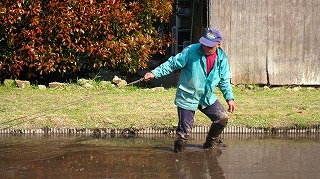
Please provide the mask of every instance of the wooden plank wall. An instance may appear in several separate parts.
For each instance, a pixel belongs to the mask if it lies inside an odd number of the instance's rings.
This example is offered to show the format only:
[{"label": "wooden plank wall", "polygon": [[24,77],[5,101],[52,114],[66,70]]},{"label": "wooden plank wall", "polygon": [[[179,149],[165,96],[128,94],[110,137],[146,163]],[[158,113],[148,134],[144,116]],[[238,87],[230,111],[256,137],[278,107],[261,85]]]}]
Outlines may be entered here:
[{"label": "wooden plank wall", "polygon": [[319,16],[320,8],[320,0],[210,0],[210,26],[220,29],[223,34],[223,42],[222,47],[226,52],[229,58],[232,74],[232,82],[235,84],[259,84],[282,85],[320,85],[320,20]]}]

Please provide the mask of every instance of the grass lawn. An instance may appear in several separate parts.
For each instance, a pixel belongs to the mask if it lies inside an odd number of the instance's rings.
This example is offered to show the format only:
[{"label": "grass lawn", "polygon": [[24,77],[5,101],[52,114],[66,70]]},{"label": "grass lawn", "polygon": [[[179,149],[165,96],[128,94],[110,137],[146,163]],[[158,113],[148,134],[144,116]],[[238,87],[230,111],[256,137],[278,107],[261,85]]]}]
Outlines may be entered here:
[{"label": "grass lawn", "polygon": [[[174,128],[177,124],[177,111],[176,107],[173,103],[175,95],[175,88],[160,90],[156,90],[133,87],[106,89],[101,88],[85,89],[75,85],[71,85],[61,89],[51,89],[41,90],[31,87],[25,89],[2,86],[0,86],[0,128],[27,129],[36,129],[45,127],[54,128],[115,128],[119,129],[130,128],[136,128],[138,129],[151,127],[160,128]],[[257,87],[249,90],[244,88],[234,87],[234,92],[237,109],[233,114],[230,114],[229,126],[241,126],[261,128],[283,128],[306,127],[315,126],[320,124],[320,90],[303,88],[296,90],[286,87],[266,89]],[[210,120],[197,110],[195,118],[195,125],[202,126],[206,126],[210,124]],[[221,102],[227,107],[220,91],[216,90]]]}]

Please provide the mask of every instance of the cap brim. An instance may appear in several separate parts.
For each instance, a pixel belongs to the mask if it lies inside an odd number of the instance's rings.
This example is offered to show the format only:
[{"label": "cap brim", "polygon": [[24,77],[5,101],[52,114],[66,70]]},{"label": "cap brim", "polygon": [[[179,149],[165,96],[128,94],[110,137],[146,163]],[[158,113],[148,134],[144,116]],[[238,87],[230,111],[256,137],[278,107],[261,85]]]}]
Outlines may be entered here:
[{"label": "cap brim", "polygon": [[202,36],[199,40],[199,42],[203,45],[207,46],[208,47],[212,47],[216,46],[219,42],[214,42],[207,39],[203,37]]}]

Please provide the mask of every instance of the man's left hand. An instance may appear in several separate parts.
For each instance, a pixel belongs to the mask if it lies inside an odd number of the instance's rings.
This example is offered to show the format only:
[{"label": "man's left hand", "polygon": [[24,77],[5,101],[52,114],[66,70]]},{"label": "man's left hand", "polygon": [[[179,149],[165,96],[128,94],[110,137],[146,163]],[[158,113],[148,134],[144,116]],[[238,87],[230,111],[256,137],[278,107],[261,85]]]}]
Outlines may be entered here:
[{"label": "man's left hand", "polygon": [[234,112],[236,108],[236,104],[235,104],[234,100],[230,100],[227,102],[229,107],[228,110],[229,112],[233,113]]}]

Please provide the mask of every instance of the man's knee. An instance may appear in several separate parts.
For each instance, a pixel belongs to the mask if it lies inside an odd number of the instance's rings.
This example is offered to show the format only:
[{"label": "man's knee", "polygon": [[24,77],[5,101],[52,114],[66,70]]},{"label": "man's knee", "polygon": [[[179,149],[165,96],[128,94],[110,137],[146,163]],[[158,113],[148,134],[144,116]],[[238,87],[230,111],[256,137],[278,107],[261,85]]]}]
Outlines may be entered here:
[{"label": "man's knee", "polygon": [[227,114],[223,114],[223,116],[222,114],[217,122],[217,125],[218,123],[221,127],[225,127],[227,125],[228,121],[229,118]]}]

